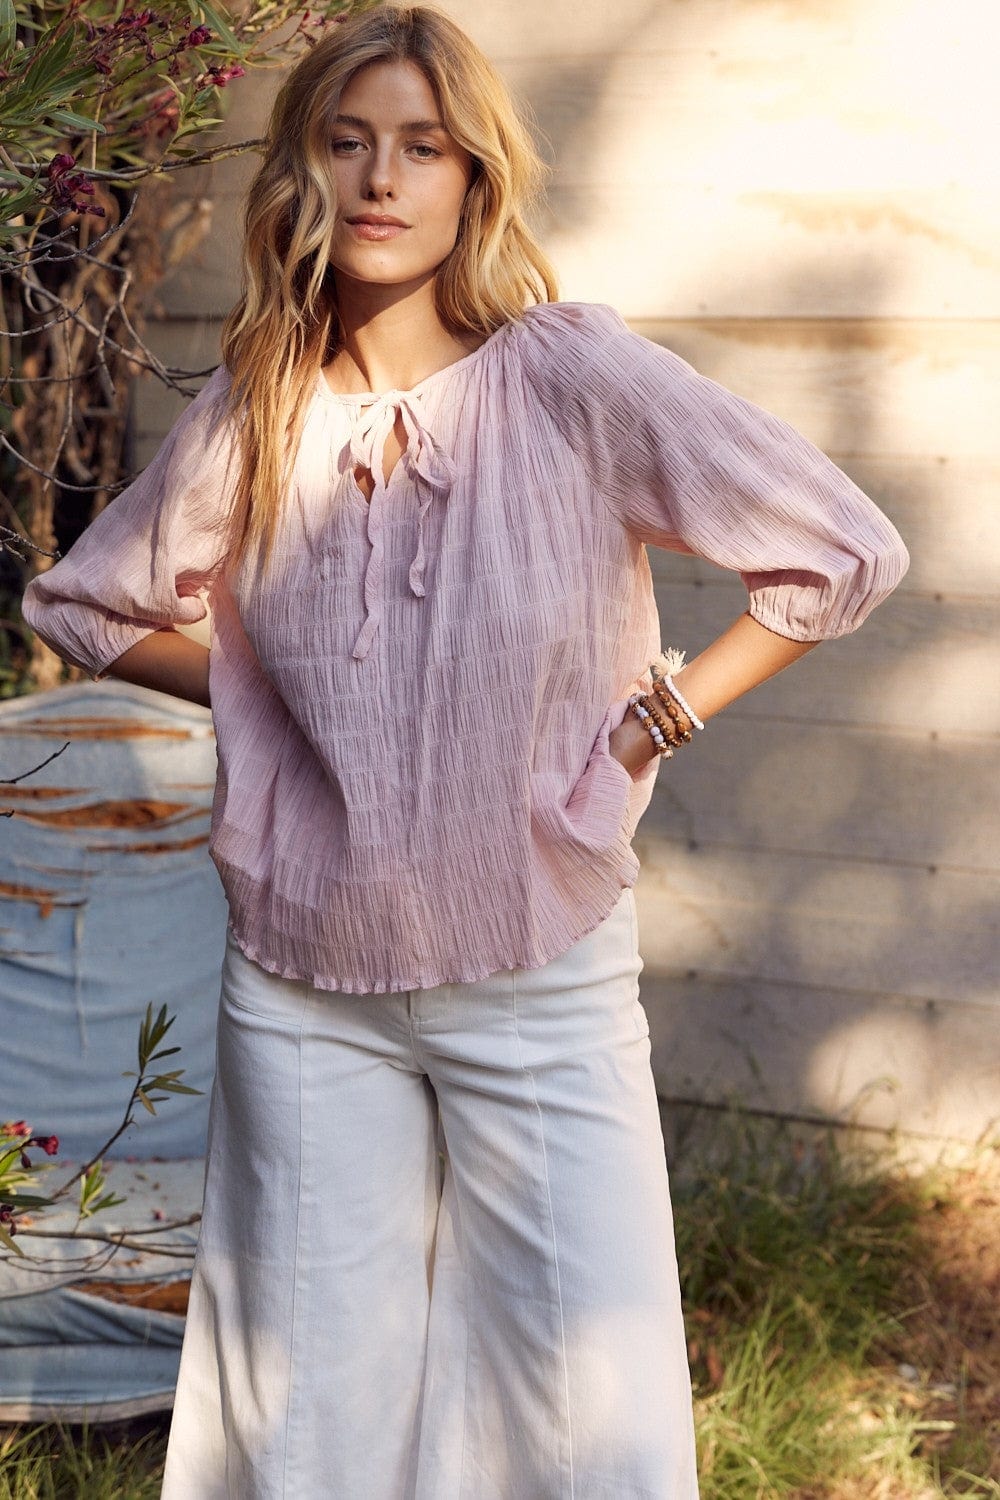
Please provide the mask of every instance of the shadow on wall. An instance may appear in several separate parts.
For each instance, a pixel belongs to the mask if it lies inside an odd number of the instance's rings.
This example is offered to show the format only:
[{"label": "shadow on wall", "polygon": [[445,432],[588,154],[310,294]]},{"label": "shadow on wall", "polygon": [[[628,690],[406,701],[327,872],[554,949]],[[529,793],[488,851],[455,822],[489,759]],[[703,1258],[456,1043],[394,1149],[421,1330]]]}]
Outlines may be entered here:
[{"label": "shadow on wall", "polygon": [[[645,963],[643,996],[652,1021],[657,1082],[666,1096],[718,1100],[737,1095],[754,1106],[925,1134],[975,1138],[1000,1118],[1000,1032],[995,1017],[997,875],[995,801],[997,575],[978,548],[955,546],[955,529],[972,544],[982,533],[982,488],[997,478],[996,452],[985,452],[975,357],[953,326],[881,320],[879,311],[895,294],[892,266],[868,253],[862,248],[823,275],[835,306],[862,309],[858,318],[801,318],[793,310],[810,303],[808,265],[797,271],[777,245],[778,272],[748,269],[736,246],[723,243],[705,276],[726,305],[780,309],[757,316],[667,320],[640,326],[718,380],[792,421],[844,468],[898,524],[914,557],[908,579],[855,636],[832,642],[728,711],[689,752],[661,768],[654,800],[635,842],[644,868],[638,887]],[[558,165],[591,159],[602,127],[602,96],[624,52],[638,53],[653,17],[663,36],[663,8],[646,6],[606,53],[532,64],[524,88]],[[694,654],[746,606],[740,582],[697,560],[651,553],[665,638]],[[571,181],[556,179],[550,194],[552,218],[585,239],[594,197],[581,191],[573,164]],[[649,288],[654,307],[675,304],[666,252],[662,288]],[[662,89],[677,79],[677,51],[663,55]]]},{"label": "shadow on wall", "polygon": [[[944,661],[960,684],[980,674],[997,602],[930,593],[934,560],[917,551],[910,581],[852,639],[824,645],[814,656],[733,708],[698,745],[699,758],[665,768],[644,833],[644,910],[658,914],[647,956],[657,1003],[657,1057],[667,1093],[740,1094],[757,1104],[934,1134],[975,1137],[1000,1116],[1000,1045],[995,1018],[997,844],[990,787],[995,778],[995,717],[968,733],[960,696],[952,689],[951,715],[936,690]],[[834,330],[843,389],[855,375],[866,399],[829,403],[828,426],[808,434],[870,490],[909,539],[908,516],[920,514],[924,537],[947,524],[936,454],[916,452],[905,465],[907,496],[879,485],[900,445],[880,414],[893,406],[866,369],[865,343],[880,330],[867,323],[853,350],[842,326]],[[661,600],[679,620],[687,596],[698,626],[724,626],[743,604],[731,588],[701,575],[671,586],[683,569],[660,568]],[[830,369],[830,341],[815,327],[801,346],[802,382]],[[700,368],[730,384],[725,358],[705,363],[713,341],[709,331],[701,338]],[[853,269],[859,300],[875,301],[880,272]],[[757,325],[725,335],[766,340],[767,330]],[[750,379],[737,383],[752,398]]]}]

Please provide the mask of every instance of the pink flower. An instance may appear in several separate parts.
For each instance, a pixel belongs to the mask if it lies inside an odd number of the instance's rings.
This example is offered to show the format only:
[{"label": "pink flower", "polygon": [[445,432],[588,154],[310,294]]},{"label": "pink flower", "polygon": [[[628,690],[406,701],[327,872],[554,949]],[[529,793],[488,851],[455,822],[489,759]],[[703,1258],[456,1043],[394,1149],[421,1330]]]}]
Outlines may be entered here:
[{"label": "pink flower", "polygon": [[223,66],[210,66],[204,82],[219,87],[225,87],[232,79],[245,76],[247,70],[239,64],[228,64]]},{"label": "pink flower", "polygon": [[[59,1146],[59,1141],[56,1135],[48,1136],[29,1136],[24,1142],[24,1148],[37,1147],[43,1150],[47,1155],[52,1156],[58,1152]],[[27,1149],[22,1149],[20,1153],[21,1166],[26,1170],[30,1170],[32,1166],[31,1160],[27,1153]]]},{"label": "pink flower", "polygon": [[46,170],[50,185],[49,194],[54,205],[59,209],[105,217],[105,209],[98,205],[84,201],[94,196],[95,186],[85,174],[69,170],[75,165],[75,158],[67,153],[59,153],[49,164]]},{"label": "pink flower", "polygon": [[203,24],[194,28],[188,32],[184,40],[184,45],[188,47],[197,47],[205,44],[211,40],[213,33],[207,25]]},{"label": "pink flower", "polygon": [[75,157],[67,153],[60,153],[53,158],[46,169],[49,180],[55,182],[62,178],[75,164]]},{"label": "pink flower", "polygon": [[18,1121],[10,1122],[0,1126],[0,1133],[12,1137],[27,1136],[31,1136],[31,1128],[23,1119]]}]

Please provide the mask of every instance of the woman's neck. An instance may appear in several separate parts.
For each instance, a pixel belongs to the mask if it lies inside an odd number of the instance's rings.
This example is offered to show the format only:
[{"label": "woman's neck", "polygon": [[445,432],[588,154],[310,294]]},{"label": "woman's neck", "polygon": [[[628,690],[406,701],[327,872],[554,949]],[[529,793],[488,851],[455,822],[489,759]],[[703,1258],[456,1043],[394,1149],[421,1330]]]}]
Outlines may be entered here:
[{"label": "woman's neck", "polygon": [[471,334],[461,338],[451,334],[441,321],[434,305],[432,284],[416,292],[386,300],[387,288],[362,286],[345,296],[346,288],[338,288],[338,309],[345,336],[344,344],[323,371],[331,388],[342,394],[409,390],[421,380],[470,353],[482,343],[484,338]]}]

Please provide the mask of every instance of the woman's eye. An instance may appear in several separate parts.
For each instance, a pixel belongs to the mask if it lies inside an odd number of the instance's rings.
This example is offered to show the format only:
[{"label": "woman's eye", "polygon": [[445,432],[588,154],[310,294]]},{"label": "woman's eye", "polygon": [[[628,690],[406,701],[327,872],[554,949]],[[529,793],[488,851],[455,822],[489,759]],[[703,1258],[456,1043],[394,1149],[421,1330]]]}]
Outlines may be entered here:
[{"label": "woman's eye", "polygon": [[[338,155],[354,155],[365,148],[365,142],[357,138],[340,138],[332,141],[332,150]],[[426,143],[414,143],[410,149],[416,154],[420,160],[430,160],[439,157],[443,154],[438,148]]]}]

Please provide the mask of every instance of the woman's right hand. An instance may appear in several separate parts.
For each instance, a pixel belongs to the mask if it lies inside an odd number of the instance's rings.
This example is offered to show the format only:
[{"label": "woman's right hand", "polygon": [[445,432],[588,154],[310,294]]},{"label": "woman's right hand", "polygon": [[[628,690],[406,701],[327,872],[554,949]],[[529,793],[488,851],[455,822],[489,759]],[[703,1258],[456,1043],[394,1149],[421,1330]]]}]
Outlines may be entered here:
[{"label": "woman's right hand", "polygon": [[649,733],[629,708],[622,723],[609,733],[608,748],[613,758],[617,759],[631,775],[635,775],[649,764],[650,760],[659,753]]}]

